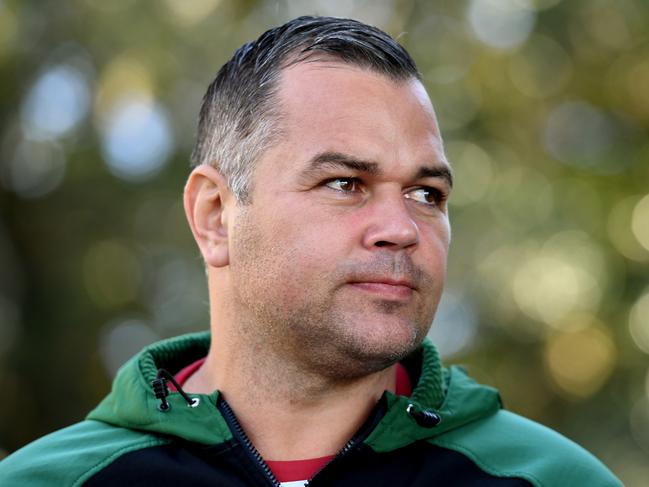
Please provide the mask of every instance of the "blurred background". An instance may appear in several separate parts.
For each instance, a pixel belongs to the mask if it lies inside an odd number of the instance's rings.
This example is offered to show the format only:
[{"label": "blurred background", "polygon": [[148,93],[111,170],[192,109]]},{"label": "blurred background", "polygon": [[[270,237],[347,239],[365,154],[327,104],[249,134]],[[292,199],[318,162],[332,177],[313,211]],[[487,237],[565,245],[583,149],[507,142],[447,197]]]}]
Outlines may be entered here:
[{"label": "blurred background", "polygon": [[241,44],[294,16],[314,13],[358,18],[396,35],[417,61],[438,114],[457,182],[451,201],[453,236],[447,289],[431,333],[448,363],[464,363],[475,377],[500,389],[507,408],[551,426],[594,452],[628,485],[647,485],[649,474],[649,70],[649,1],[473,0],[446,2],[399,0],[256,1],[214,0],[72,0],[56,2],[0,0],[0,391],[0,458],[39,436],[79,420],[106,394],[115,371],[131,355],[155,339],[208,328],[207,294],[202,264],[184,219],[181,200],[201,97],[218,69]]}]

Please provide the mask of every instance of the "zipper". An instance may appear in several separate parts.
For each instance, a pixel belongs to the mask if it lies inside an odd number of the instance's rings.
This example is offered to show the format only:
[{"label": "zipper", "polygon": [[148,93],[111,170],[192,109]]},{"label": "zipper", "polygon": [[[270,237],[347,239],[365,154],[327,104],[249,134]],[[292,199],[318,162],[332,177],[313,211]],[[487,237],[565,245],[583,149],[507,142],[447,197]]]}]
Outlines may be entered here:
[{"label": "zipper", "polygon": [[[265,475],[267,481],[274,487],[281,487],[281,485],[243,430],[232,409],[222,396],[218,400],[217,406],[231,429],[237,438],[243,445],[249,457]],[[384,394],[375,407],[374,411],[370,415],[370,417],[357,433],[346,443],[342,449],[309,480],[305,483],[305,487],[311,486],[314,480],[328,467],[334,462],[350,453],[368,434],[376,425],[384,414],[387,406]]]},{"label": "zipper", "polygon": [[221,397],[218,403],[218,407],[224,417],[230,428],[234,432],[238,439],[243,445],[250,458],[264,474],[268,482],[274,487],[281,487],[280,483],[276,478],[248,437],[241,426],[228,403]]},{"label": "zipper", "polygon": [[374,428],[384,414],[387,406],[384,393],[365,423],[360,429],[330,461],[326,464],[309,480],[305,483],[305,487],[312,486],[313,481],[326,469],[334,462],[340,459],[348,454],[363,441]]},{"label": "zipper", "polygon": [[305,487],[311,486],[313,481],[316,479],[323,470],[330,466],[333,462],[347,454],[355,445],[356,442],[356,438],[352,438],[330,461],[326,464],[309,480],[305,483]]}]

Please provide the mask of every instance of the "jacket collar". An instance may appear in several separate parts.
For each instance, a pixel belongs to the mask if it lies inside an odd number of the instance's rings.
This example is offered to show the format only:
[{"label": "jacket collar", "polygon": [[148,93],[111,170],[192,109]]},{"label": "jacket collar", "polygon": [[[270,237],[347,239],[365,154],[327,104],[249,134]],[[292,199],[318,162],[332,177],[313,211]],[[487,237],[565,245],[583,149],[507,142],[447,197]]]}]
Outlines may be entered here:
[{"label": "jacket collar", "polygon": [[[219,393],[190,395],[200,400],[196,407],[189,407],[178,392],[171,392],[167,399],[172,408],[163,412],[158,409],[159,402],[153,394],[151,385],[159,368],[164,368],[173,373],[208,354],[210,336],[207,331],[164,340],[148,347],[121,367],[114,381],[111,393],[88,415],[88,419],[97,420],[125,428],[178,437],[190,441],[208,445],[214,445],[230,440],[232,434],[216,406]],[[410,398],[385,392],[388,410],[365,442],[377,451],[388,451],[416,441],[437,436],[449,430],[495,413],[501,407],[496,389],[475,384],[460,368],[443,369],[435,346],[427,338],[420,348],[403,361],[416,385]],[[434,428],[421,427],[407,412],[409,404],[418,409],[435,411],[443,420]]]},{"label": "jacket collar", "polygon": [[171,407],[166,411],[160,411],[158,407],[160,403],[153,394],[151,383],[156,377],[158,368],[164,368],[174,373],[184,366],[207,355],[211,338],[208,332],[184,335],[156,343],[147,347],[121,367],[114,380],[111,392],[86,418],[101,421],[121,427],[159,434],[174,436],[190,441],[210,445],[222,443],[232,438],[231,432],[217,408],[218,391],[211,394],[191,394],[191,397],[200,399],[196,407],[189,407],[178,392],[171,392],[167,399]]}]

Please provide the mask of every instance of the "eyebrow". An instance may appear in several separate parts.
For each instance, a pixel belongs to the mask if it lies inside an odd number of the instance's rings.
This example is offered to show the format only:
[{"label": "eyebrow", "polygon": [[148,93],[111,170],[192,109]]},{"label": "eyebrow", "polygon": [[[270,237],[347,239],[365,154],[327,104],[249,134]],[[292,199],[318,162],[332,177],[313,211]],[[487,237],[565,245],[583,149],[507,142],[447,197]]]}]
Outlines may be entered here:
[{"label": "eyebrow", "polygon": [[[317,154],[309,160],[305,173],[316,172],[325,168],[346,168],[354,171],[361,172],[374,176],[381,175],[382,172],[378,163],[357,158],[348,154],[332,151],[326,151]],[[450,188],[453,186],[453,175],[451,169],[446,165],[437,165],[431,166],[423,166],[419,168],[414,179],[435,178],[440,178],[446,181]]]},{"label": "eyebrow", "polygon": [[360,159],[353,156],[337,152],[326,151],[318,154],[310,160],[307,170],[308,172],[317,171],[323,168],[338,168],[342,167],[359,172],[363,172],[372,175],[379,175],[381,172],[377,163]]},{"label": "eyebrow", "polygon": [[449,166],[443,165],[445,166],[423,167],[420,168],[417,174],[416,179],[430,178],[439,178],[444,179],[451,188],[453,187],[453,175],[452,171]]}]

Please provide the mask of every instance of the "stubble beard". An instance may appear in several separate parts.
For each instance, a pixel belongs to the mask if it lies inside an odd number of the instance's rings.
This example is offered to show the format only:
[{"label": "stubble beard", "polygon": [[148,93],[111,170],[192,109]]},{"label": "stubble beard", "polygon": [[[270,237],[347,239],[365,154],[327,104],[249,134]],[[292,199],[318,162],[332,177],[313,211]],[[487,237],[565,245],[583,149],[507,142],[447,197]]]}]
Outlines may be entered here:
[{"label": "stubble beard", "polygon": [[[237,222],[236,259],[231,263],[238,324],[237,328],[251,356],[249,363],[272,370],[291,369],[307,376],[316,376],[334,382],[347,382],[384,370],[414,351],[422,342],[430,326],[439,297],[433,292],[432,302],[419,295],[416,304],[407,313],[404,304],[385,300],[367,300],[359,309],[343,299],[341,288],[328,289],[321,287],[302,289],[283,285],[290,282],[291,274],[290,252],[278,248],[263,238],[253,220],[247,216]],[[317,278],[318,282],[337,283],[350,272],[349,266],[358,268],[358,264],[349,264]],[[413,267],[412,262],[408,260],[405,265],[417,278],[423,289],[434,289],[432,279]],[[391,328],[381,321],[392,321],[396,317],[402,317],[398,327]],[[377,318],[377,327],[370,323],[363,323],[365,313]],[[377,267],[396,266],[384,259],[371,265]]]}]

